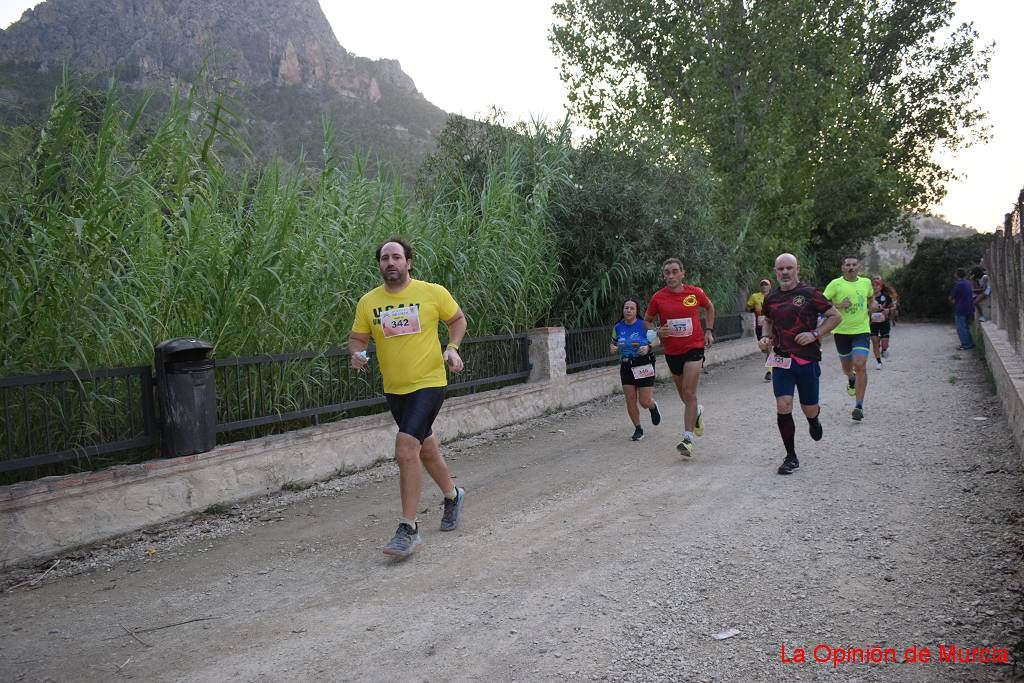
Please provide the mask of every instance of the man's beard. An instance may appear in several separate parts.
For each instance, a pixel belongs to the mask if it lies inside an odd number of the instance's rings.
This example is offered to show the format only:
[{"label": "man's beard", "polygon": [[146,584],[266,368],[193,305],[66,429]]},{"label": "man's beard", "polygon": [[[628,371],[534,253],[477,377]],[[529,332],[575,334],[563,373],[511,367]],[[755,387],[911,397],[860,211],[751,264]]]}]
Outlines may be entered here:
[{"label": "man's beard", "polygon": [[405,272],[398,270],[390,270],[383,273],[382,274],[384,281],[390,284],[400,284],[406,281],[408,274]]}]

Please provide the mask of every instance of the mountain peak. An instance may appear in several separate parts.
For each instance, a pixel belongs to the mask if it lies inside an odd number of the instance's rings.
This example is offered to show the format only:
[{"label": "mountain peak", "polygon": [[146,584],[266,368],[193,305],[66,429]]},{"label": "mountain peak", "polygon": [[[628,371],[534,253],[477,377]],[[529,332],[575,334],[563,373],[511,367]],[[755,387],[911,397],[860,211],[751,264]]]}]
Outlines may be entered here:
[{"label": "mountain peak", "polygon": [[128,86],[159,87],[192,80],[206,66],[220,78],[226,78],[247,89],[266,85],[302,86],[357,100],[378,102],[384,89],[402,95],[419,95],[412,80],[394,60],[371,60],[351,55],[339,43],[317,0],[49,0],[26,12],[20,20],[0,33],[0,61],[38,64],[41,70],[59,69],[66,58],[73,72],[116,73]]}]

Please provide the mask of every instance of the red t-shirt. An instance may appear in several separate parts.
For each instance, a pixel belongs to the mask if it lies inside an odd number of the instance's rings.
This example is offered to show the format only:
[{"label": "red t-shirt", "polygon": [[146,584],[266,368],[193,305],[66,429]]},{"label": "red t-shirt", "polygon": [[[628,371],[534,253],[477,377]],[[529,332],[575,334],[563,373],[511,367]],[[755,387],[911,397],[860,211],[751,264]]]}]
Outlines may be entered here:
[{"label": "red t-shirt", "polygon": [[684,284],[681,292],[672,292],[666,287],[659,290],[652,296],[647,308],[646,315],[652,318],[657,316],[661,325],[669,325],[674,331],[671,336],[663,336],[661,340],[666,354],[673,355],[680,355],[694,349],[705,347],[703,331],[700,320],[700,309],[711,307],[711,302],[701,288]]}]

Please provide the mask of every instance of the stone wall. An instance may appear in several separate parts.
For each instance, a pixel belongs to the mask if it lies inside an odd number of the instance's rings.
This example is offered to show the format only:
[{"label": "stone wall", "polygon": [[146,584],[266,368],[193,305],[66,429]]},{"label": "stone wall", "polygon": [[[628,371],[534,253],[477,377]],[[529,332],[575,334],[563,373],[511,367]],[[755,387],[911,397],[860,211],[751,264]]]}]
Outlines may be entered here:
[{"label": "stone wall", "polygon": [[1019,457],[1024,458],[1024,360],[1016,353],[1006,330],[999,328],[996,323],[989,321],[984,323],[978,323],[979,340],[984,349],[985,361],[991,371],[1002,406],[1013,434]]},{"label": "stone wall", "polygon": [[[73,548],[199,512],[215,504],[228,504],[278,491],[285,485],[305,485],[369,467],[391,457],[396,429],[389,414],[384,413],[219,447],[207,453],[142,463],[0,487],[0,567],[36,560]],[[535,418],[549,411],[567,408],[621,391],[617,366],[566,375],[563,328],[542,328],[531,332],[531,360],[534,366],[529,383],[447,400],[434,428],[444,441]],[[717,345],[708,352],[708,364],[722,363],[757,352],[751,337]],[[658,377],[669,378],[665,362],[658,362]]]}]

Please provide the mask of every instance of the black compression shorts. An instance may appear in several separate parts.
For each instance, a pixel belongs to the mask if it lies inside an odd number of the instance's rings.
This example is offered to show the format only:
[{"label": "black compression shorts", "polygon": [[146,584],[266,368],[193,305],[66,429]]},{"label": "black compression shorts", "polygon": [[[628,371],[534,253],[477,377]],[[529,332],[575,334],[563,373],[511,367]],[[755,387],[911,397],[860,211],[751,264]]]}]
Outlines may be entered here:
[{"label": "black compression shorts", "polygon": [[432,425],[440,410],[445,397],[445,387],[429,387],[414,391],[408,394],[385,394],[388,405],[400,432],[411,436],[422,442],[432,434]]}]

